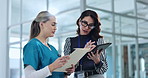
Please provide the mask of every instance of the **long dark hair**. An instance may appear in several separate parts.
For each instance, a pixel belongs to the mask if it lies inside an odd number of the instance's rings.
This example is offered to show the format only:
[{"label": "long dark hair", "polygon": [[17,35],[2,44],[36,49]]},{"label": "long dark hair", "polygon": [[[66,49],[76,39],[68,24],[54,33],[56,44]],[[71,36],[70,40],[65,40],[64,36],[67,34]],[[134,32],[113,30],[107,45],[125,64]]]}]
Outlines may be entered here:
[{"label": "long dark hair", "polygon": [[78,19],[77,19],[76,23],[78,27],[77,32],[78,35],[80,35],[80,30],[79,21],[83,19],[84,17],[89,16],[93,19],[95,28],[91,30],[89,34],[94,40],[98,40],[98,38],[102,38],[104,37],[100,35],[100,31],[101,31],[100,27],[99,27],[101,24],[98,19],[98,16],[96,12],[91,10],[86,10],[83,12],[82,13]]},{"label": "long dark hair", "polygon": [[40,22],[42,22],[44,23],[51,19],[48,18],[53,16],[55,16],[51,14],[47,11],[41,11],[33,21],[31,25],[30,36],[30,40],[33,38],[37,37],[40,33],[41,29],[40,28],[40,24],[39,26]]}]

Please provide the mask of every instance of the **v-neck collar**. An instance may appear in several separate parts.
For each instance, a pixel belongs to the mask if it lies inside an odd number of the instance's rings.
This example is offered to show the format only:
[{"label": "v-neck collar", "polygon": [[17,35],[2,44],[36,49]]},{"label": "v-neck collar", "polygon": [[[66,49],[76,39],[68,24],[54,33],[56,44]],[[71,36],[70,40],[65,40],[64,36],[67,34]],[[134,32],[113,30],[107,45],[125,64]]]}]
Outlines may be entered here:
[{"label": "v-neck collar", "polygon": [[47,48],[51,51],[52,51],[51,45],[47,43],[48,47],[42,43],[39,39],[35,38],[33,38],[42,44],[43,46]]}]

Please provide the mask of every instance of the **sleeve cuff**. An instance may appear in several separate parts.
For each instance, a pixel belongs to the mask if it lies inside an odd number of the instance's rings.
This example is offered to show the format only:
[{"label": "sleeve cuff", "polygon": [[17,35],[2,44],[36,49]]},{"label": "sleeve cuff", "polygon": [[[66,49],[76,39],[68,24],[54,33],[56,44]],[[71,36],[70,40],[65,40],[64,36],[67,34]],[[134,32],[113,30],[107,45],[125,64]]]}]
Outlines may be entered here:
[{"label": "sleeve cuff", "polygon": [[97,68],[101,68],[101,67],[103,64],[103,62],[101,61],[97,64],[95,64],[96,69]]},{"label": "sleeve cuff", "polygon": [[48,67],[48,66],[45,67],[46,71],[47,72],[48,72],[47,76],[49,76],[53,74],[51,73],[49,68]]}]

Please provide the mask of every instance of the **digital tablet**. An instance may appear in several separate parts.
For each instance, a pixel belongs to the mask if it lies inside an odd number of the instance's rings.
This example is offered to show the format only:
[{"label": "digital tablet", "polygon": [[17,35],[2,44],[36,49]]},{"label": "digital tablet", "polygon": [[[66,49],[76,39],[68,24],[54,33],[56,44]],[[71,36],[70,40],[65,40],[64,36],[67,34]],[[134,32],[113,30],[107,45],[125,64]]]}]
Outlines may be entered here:
[{"label": "digital tablet", "polygon": [[90,52],[93,52],[95,54],[97,50],[98,50],[100,54],[101,50],[104,50],[112,44],[113,43],[103,43],[105,44],[96,45],[96,47]]}]

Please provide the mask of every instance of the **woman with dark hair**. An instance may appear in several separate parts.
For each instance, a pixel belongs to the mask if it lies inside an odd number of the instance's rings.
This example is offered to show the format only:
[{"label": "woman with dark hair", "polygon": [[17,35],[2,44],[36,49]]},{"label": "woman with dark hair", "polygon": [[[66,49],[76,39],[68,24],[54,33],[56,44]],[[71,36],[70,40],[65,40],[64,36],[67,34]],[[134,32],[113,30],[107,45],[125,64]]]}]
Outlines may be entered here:
[{"label": "woman with dark hair", "polygon": [[[30,35],[30,39],[28,43],[24,46],[23,51],[23,60],[24,64],[25,78],[64,78],[65,74],[62,72],[55,72],[54,70],[61,67],[69,60],[69,56],[66,56],[60,57],[58,51],[51,45],[47,42],[47,38],[49,37],[53,37],[55,33],[56,29],[56,20],[55,16],[54,16],[47,11],[44,11],[40,12],[32,23],[31,28]],[[74,67],[72,64],[72,68],[68,68],[66,71],[68,72],[66,73],[70,73],[74,72]]]},{"label": "woman with dark hair", "polygon": [[[66,39],[66,42],[64,48],[64,54],[67,55],[71,54],[74,50],[74,48],[82,48],[90,46],[88,47],[94,47],[94,45],[104,44],[102,43],[104,43],[103,36],[100,35],[100,30],[101,32],[100,25],[101,27],[100,19],[95,11],[89,10],[85,10],[78,19],[76,23],[78,27],[77,32],[78,36],[74,37],[70,37]],[[75,77],[76,78],[104,78],[103,74],[107,71],[108,67],[106,60],[105,53],[105,51],[101,51],[101,52],[98,51],[94,54],[93,52],[89,52],[83,56],[83,58],[77,63],[74,75]]]}]

